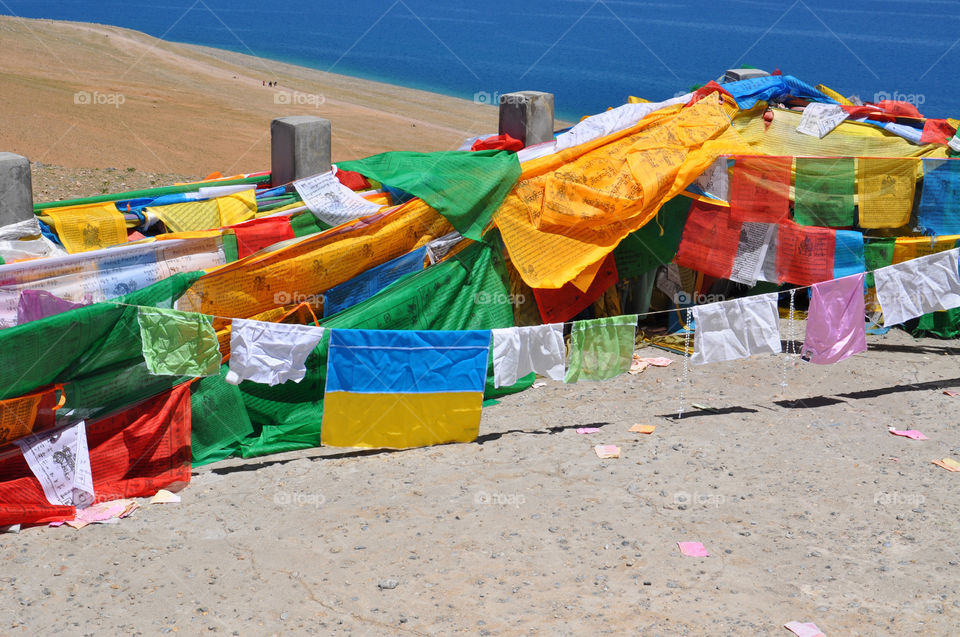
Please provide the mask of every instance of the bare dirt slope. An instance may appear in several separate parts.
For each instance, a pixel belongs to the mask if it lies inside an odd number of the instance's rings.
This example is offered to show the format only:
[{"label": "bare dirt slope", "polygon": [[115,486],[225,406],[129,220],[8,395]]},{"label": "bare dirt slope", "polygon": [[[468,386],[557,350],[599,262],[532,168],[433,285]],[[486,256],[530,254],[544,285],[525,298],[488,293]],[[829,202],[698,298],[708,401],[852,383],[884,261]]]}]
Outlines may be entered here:
[{"label": "bare dirt slope", "polygon": [[[0,150],[23,154],[33,161],[70,167],[127,169],[203,176],[215,170],[228,174],[269,169],[269,125],[272,118],[289,115],[317,115],[333,122],[333,160],[353,159],[389,150],[443,150],[455,148],[467,137],[497,130],[497,108],[446,96],[332,74],[245,55],[196,46],[165,42],[132,30],[100,25],[0,17]],[[265,81],[279,82],[276,88],[262,86]]]}]

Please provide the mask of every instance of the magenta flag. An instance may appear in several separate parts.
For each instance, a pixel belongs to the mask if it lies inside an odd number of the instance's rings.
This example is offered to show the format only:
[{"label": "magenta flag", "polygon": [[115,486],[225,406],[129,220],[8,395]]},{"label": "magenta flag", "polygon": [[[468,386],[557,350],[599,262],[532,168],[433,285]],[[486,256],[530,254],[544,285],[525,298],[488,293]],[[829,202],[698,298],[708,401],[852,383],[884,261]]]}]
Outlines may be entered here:
[{"label": "magenta flag", "polygon": [[18,306],[18,325],[37,320],[90,304],[89,300],[83,303],[74,303],[60,298],[44,290],[25,289],[21,291]]},{"label": "magenta flag", "polygon": [[802,358],[816,364],[832,364],[866,350],[864,287],[864,273],[853,275],[812,285],[812,296],[809,308],[805,340],[802,352]]}]

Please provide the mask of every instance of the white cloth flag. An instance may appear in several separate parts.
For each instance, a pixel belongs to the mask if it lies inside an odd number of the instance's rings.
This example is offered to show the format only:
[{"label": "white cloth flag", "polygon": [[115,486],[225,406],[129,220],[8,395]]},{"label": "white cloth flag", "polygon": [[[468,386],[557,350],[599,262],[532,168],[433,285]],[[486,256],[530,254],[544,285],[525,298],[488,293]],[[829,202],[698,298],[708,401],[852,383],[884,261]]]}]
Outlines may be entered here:
[{"label": "white cloth flag", "polygon": [[226,381],[236,385],[245,379],[272,386],[288,381],[300,382],[306,374],[305,360],[322,339],[324,328],[305,325],[264,322],[252,320],[234,319],[231,326],[231,353]]},{"label": "white cloth flag", "polygon": [[293,181],[294,187],[313,214],[320,220],[332,226],[338,226],[342,224],[377,212],[380,206],[362,197],[342,184],[332,171]]},{"label": "white cloth flag", "polygon": [[50,432],[29,435],[14,442],[20,449],[31,470],[40,483],[49,504],[85,508],[94,502],[94,490],[84,421],[79,422]]},{"label": "white cloth flag", "polygon": [[960,306],[960,276],[957,269],[960,264],[960,248],[950,250],[914,259],[878,269],[874,273],[877,298],[883,311],[884,325],[895,325],[933,311],[950,309]]},{"label": "white cloth flag", "polygon": [[532,372],[544,375],[554,380],[562,381],[564,377],[564,355],[563,324],[558,323],[538,326],[493,329],[493,363],[495,387],[514,385],[518,379]]},{"label": "white cloth flag", "polygon": [[694,352],[690,362],[694,365],[733,360],[759,354],[773,354],[781,352],[779,325],[779,315],[777,307],[777,293],[772,293],[691,307],[695,321]]},{"label": "white cloth flag", "polygon": [[628,128],[636,124],[649,114],[672,105],[687,103],[692,97],[692,93],[655,103],[629,103],[589,117],[583,120],[564,133],[557,136],[556,141],[556,152],[597,139]]}]

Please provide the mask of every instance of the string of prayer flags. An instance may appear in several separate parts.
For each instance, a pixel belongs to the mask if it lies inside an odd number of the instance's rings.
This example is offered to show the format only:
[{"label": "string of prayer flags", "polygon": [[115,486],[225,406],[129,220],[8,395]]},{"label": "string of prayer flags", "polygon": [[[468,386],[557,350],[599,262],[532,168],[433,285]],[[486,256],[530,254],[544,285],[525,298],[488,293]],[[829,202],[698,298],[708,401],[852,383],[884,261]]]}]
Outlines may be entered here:
[{"label": "string of prayer flags", "polygon": [[806,226],[846,227],[855,225],[855,158],[807,158],[799,157],[796,159],[794,221],[799,224]]},{"label": "string of prayer flags", "polygon": [[127,239],[126,223],[123,216],[117,209],[113,202],[90,204],[46,209],[43,213],[51,219],[58,237],[67,251],[72,254],[105,248],[109,246],[125,243]]},{"label": "string of prayer flags", "polygon": [[562,323],[535,326],[492,329],[493,351],[494,387],[509,386],[514,384],[521,378],[532,372],[557,380],[564,380],[564,358],[565,350]]},{"label": "string of prayer flags", "polygon": [[677,265],[689,268],[717,278],[730,278],[736,258],[741,232],[742,223],[731,219],[730,208],[696,201],[691,206],[675,260]]},{"label": "string of prayer flags", "polygon": [[231,324],[229,369],[224,381],[235,385],[247,380],[272,386],[289,381],[300,382],[306,374],[305,362],[308,355],[317,347],[323,336],[324,328],[307,325],[265,322],[254,320],[233,319]]},{"label": "string of prayer flags", "polygon": [[885,267],[874,272],[877,297],[882,308],[885,326],[895,325],[930,312],[960,307],[960,276],[958,272],[960,251],[957,248]]},{"label": "string of prayer flags", "polygon": [[331,333],[321,431],[322,444],[330,446],[374,448],[407,448],[454,442],[472,442],[478,433],[491,337],[490,330],[443,331],[393,331],[334,329]]},{"label": "string of prayer flags", "polygon": [[143,349],[143,356],[150,374],[158,375],[191,376],[195,377],[216,375],[222,362],[212,316],[169,309],[140,306],[138,310],[138,319]]},{"label": "string of prayer flags", "polygon": [[918,210],[918,224],[923,233],[931,235],[948,235],[960,233],[960,161],[943,159],[922,159],[923,183]]},{"label": "string of prayer flags", "polygon": [[571,330],[570,347],[564,383],[573,383],[583,380],[606,380],[627,372],[632,364],[637,321],[638,315],[625,315],[574,322]]},{"label": "string of prayer flags", "polygon": [[733,360],[760,354],[775,354],[781,352],[781,347],[776,292],[692,307],[695,327],[694,340],[694,353],[690,360],[691,364],[703,364]]},{"label": "string of prayer flags", "polygon": [[917,161],[911,158],[858,158],[857,163],[857,186],[859,201],[859,225],[864,228],[898,228],[908,224],[913,207]]},{"label": "string of prayer flags", "polygon": [[730,203],[731,217],[734,221],[776,223],[789,217],[793,157],[761,156],[739,156],[735,158],[730,187]]},{"label": "string of prayer flags", "polygon": [[865,326],[864,274],[860,273],[830,281],[814,284],[811,289],[811,298],[802,353],[803,359],[816,364],[831,364],[867,350]]}]

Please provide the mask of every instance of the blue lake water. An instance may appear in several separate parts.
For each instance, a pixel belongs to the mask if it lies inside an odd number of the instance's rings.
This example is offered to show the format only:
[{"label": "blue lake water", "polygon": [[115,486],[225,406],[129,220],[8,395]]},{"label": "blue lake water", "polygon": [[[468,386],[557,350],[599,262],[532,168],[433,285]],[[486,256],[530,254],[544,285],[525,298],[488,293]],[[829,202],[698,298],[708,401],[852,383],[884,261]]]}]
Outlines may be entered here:
[{"label": "blue lake water", "polygon": [[720,76],[726,68],[748,65],[785,72],[871,101],[878,94],[912,101],[929,117],[960,117],[960,95],[955,87],[960,56],[960,3],[948,0],[918,0],[909,3],[881,0],[836,3],[828,0],[769,1],[765,0],[650,2],[627,0],[494,0],[478,3],[426,0],[357,0],[341,3],[292,0],[269,3],[251,0],[160,0],[151,4],[121,1],[3,0],[0,14],[101,23],[131,28],[169,40],[218,47],[320,69],[480,100],[495,99],[497,93],[526,89],[553,91],[559,116],[577,118],[624,102],[628,94],[661,100]]}]

